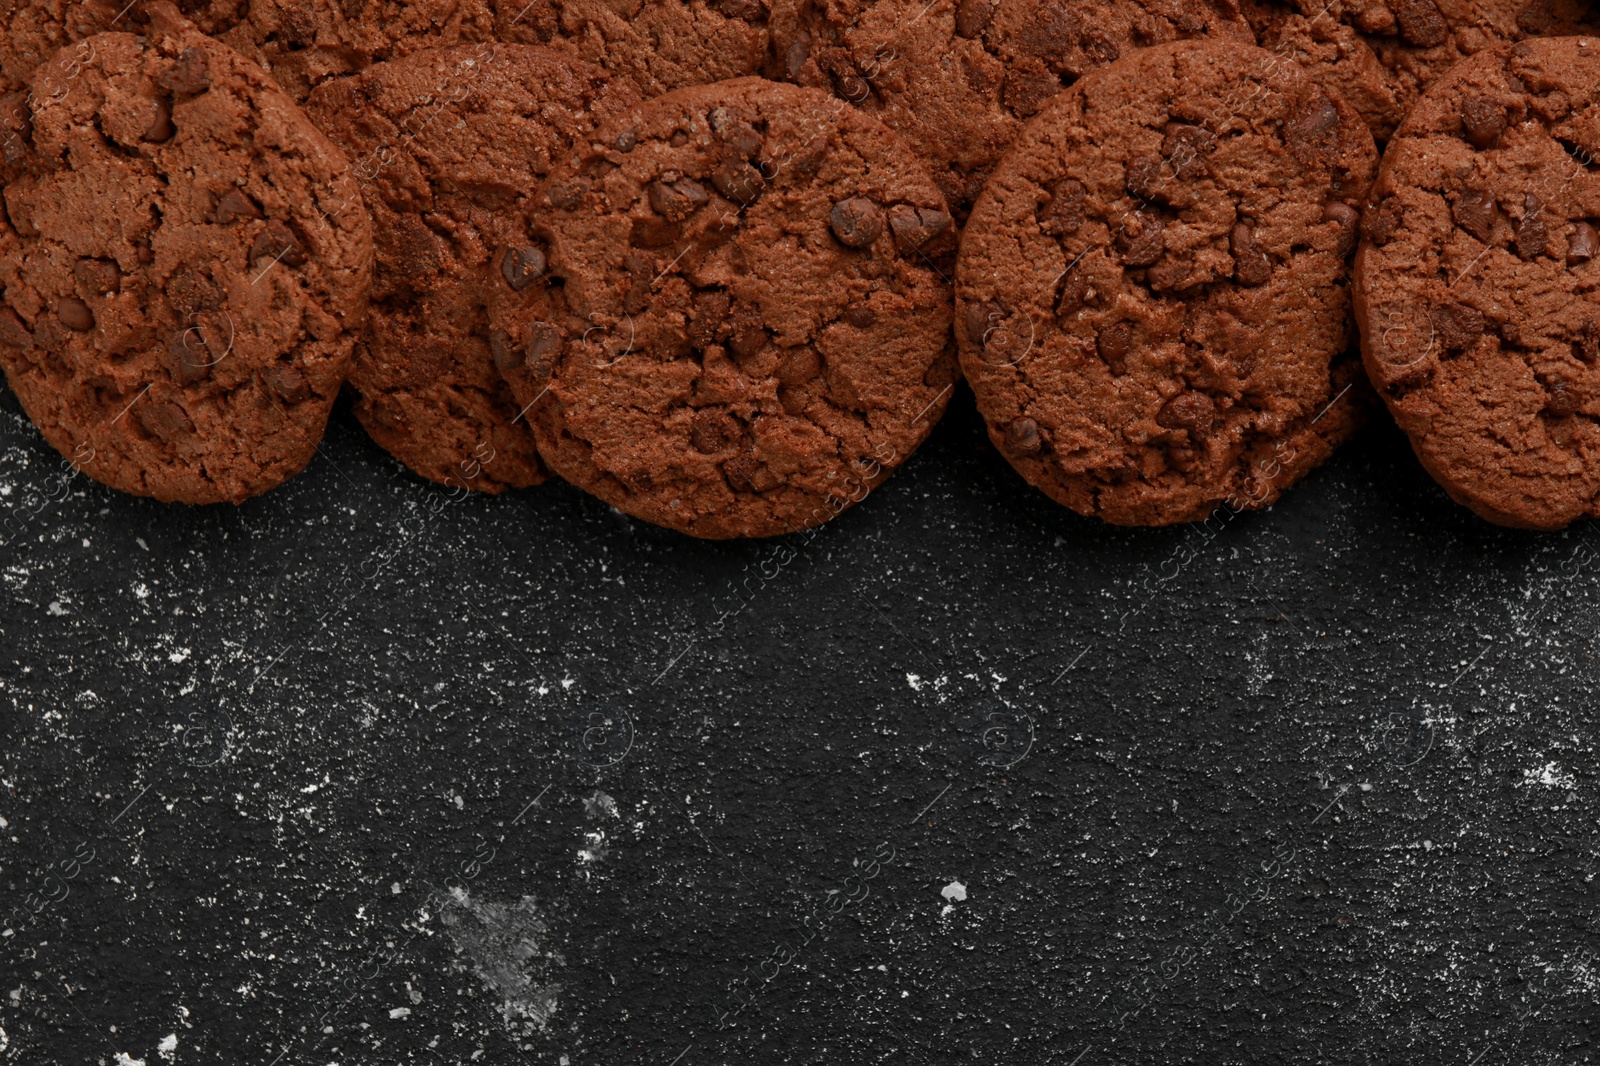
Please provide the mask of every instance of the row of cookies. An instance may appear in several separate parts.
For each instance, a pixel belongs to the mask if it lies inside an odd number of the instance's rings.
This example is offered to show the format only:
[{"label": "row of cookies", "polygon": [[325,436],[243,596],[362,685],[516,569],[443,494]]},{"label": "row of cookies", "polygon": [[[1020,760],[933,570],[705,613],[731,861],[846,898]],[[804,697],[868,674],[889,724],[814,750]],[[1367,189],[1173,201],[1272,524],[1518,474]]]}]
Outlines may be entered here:
[{"label": "row of cookies", "polygon": [[[939,415],[954,383],[948,286],[958,218],[983,189],[958,270],[963,363],[998,444],[1028,478],[1070,506],[1120,522],[1161,523],[1202,517],[1221,501],[1260,507],[1325,456],[1359,421],[1364,384],[1346,349],[1350,303],[1342,281],[1376,159],[1370,133],[1385,120],[1342,102],[1352,66],[1281,43],[1310,24],[1383,30],[1371,12],[1329,7],[1316,18],[1218,2],[893,4],[685,4],[655,0],[628,8],[524,5],[509,22],[421,4],[410,21],[297,9],[321,28],[286,36],[265,5],[220,30],[261,62],[200,35],[168,3],[128,9],[140,33],[92,37],[62,49],[5,108],[8,235],[0,356],[25,407],[63,453],[94,451],[101,480],[169,500],[241,499],[280,481],[308,461],[347,369],[367,432],[410,467],[437,481],[488,491],[541,482],[547,467],[631,513],[702,536],[764,535],[815,525],[861,497],[909,454]],[[755,68],[817,86],[805,92],[752,79],[660,92]],[[73,35],[72,20],[32,3],[41,41]],[[1491,21],[1441,15],[1459,52]],[[1083,103],[1137,110],[1087,134]],[[491,40],[520,32],[525,17],[555,49]],[[1249,47],[1256,27],[1280,40],[1272,53]],[[1415,37],[1417,3],[1389,22]],[[212,5],[186,14],[226,22]]]},{"label": "row of cookies", "polygon": [[11,387],[46,438],[100,481],[167,501],[236,502],[276,485],[310,461],[343,380],[355,386],[357,416],[374,439],[413,469],[441,483],[490,492],[544,481],[547,467],[634,514],[705,537],[764,535],[820,524],[890,474],[936,424],[956,380],[948,277],[954,227],[926,167],[883,125],[823,93],[752,77],[689,87],[642,102],[634,85],[561,50],[491,41],[419,50],[319,84],[299,106],[251,59],[198,31],[169,4],[149,4],[143,33],[101,33],[65,47],[34,73],[7,126],[0,352]]}]

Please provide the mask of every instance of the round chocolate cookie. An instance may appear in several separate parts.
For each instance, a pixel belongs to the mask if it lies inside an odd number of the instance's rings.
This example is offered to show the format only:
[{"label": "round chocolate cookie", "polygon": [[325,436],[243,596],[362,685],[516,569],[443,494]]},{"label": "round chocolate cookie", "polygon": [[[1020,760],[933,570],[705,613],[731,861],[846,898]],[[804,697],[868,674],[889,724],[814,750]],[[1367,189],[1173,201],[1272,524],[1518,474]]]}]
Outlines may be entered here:
[{"label": "round chocolate cookie", "polygon": [[942,413],[955,381],[950,289],[940,268],[953,248],[953,226],[937,187],[903,142],[875,120],[817,91],[750,78],[674,91],[609,124],[549,177],[542,225],[549,274],[543,298],[491,306],[504,372],[529,413],[543,458],[557,474],[629,514],[703,538],[775,536],[820,524],[865,496],[917,448]]},{"label": "round chocolate cookie", "polygon": [[1588,0],[1293,0],[1320,33],[1322,24],[1336,20],[1364,34],[1376,55],[1385,83],[1396,104],[1393,114],[1403,117],[1416,103],[1428,85],[1462,59],[1497,44],[1541,36],[1600,33],[1600,11]]},{"label": "round chocolate cookie", "polygon": [[567,48],[616,77],[629,81],[643,97],[652,97],[670,90],[760,73],[769,55],[769,14],[766,0],[494,0],[497,32],[502,40]]},{"label": "round chocolate cookie", "polygon": [[1358,211],[1378,164],[1372,137],[1358,115],[1294,63],[1252,46],[1196,41],[1147,48],[1079,80],[1031,124],[986,185],[964,232],[956,279],[961,362],[995,444],[1029,482],[1072,509],[1119,524],[1156,525],[1203,519],[1224,504],[1236,510],[1263,507],[1328,456],[1356,427],[1362,409],[1361,370],[1352,348],[1346,268],[1357,239]]},{"label": "round chocolate cookie", "polygon": [[303,468],[316,451],[364,316],[372,252],[370,223],[344,156],[257,65],[183,24],[149,27],[146,35],[106,34],[86,38],[34,72],[29,97],[7,114],[3,163],[5,224],[0,230],[0,355],[10,386],[48,442],[65,455],[92,455],[84,471],[113,487],[171,502],[237,502],[271,488]]},{"label": "round chocolate cookie", "polygon": [[800,84],[827,89],[898,131],[928,161],[950,204],[963,217],[994,164],[1019,135],[1025,121],[1042,110],[1063,85],[1142,46],[1208,35],[1255,43],[1235,0],[936,0],[790,0],[802,4],[775,41],[783,77]]},{"label": "round chocolate cookie", "polygon": [[[201,31],[223,41],[267,70],[292,97],[300,101],[321,81],[415,49],[494,39],[495,12],[487,0],[179,0],[178,7]],[[110,31],[142,33],[157,8],[172,8],[169,0],[0,0],[0,23],[8,28],[0,44],[0,90],[15,90],[28,73],[64,45],[96,33]]]},{"label": "round chocolate cookie", "polygon": [[1367,370],[1426,468],[1457,500],[1492,522],[1530,528],[1557,528],[1600,511],[1600,61],[1600,37],[1531,40],[1482,52],[1434,83],[1391,141],[1363,223],[1366,235],[1356,265],[1355,301]]},{"label": "round chocolate cookie", "polygon": [[359,395],[355,414],[375,441],[412,470],[437,482],[491,492],[541,483],[546,477],[525,419],[492,362],[485,311],[491,285],[521,292],[543,276],[544,255],[530,246],[533,193],[554,163],[591,132],[595,123],[635,102],[631,90],[613,86],[603,70],[544,47],[492,43],[418,52],[318,86],[306,105],[311,117],[347,154],[373,217],[376,248],[369,331],[359,341],[350,380]]}]

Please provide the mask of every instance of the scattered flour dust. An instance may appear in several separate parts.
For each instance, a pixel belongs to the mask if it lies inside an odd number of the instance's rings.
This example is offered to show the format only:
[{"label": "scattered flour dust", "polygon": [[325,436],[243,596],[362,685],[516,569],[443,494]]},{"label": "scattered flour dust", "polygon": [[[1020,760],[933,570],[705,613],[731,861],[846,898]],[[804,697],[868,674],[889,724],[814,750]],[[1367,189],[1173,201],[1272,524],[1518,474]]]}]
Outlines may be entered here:
[{"label": "scattered flour dust", "polygon": [[1571,774],[1563,772],[1555,762],[1550,762],[1543,767],[1526,770],[1520,785],[1526,787],[1537,785],[1570,789],[1575,787],[1575,779]]},{"label": "scattered flour dust", "polygon": [[531,896],[523,896],[516,904],[474,899],[465,889],[456,889],[442,910],[439,918],[455,948],[460,969],[473,971],[488,991],[502,999],[502,1016],[509,1029],[526,1034],[544,1030],[555,1010],[561,986],[553,980],[553,973],[565,960],[549,947],[550,931]]}]

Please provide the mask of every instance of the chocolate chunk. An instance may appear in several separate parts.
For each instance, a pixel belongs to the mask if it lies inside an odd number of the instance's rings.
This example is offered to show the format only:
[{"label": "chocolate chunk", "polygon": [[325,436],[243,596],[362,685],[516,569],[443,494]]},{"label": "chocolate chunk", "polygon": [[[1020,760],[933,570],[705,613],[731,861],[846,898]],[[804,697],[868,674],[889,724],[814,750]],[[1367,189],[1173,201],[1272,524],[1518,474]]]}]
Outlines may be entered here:
[{"label": "chocolate chunk", "polygon": [[1300,102],[1284,128],[1285,140],[1292,154],[1305,162],[1313,162],[1323,157],[1336,154],[1339,150],[1339,136],[1342,123],[1339,109],[1326,95],[1319,95],[1310,100]]},{"label": "chocolate chunk", "polygon": [[1592,365],[1600,360],[1600,327],[1592,320],[1584,323],[1572,345],[1573,354],[1584,363]]},{"label": "chocolate chunk", "polygon": [[1133,347],[1133,325],[1127,322],[1119,322],[1100,332],[1097,338],[1097,350],[1100,357],[1115,375],[1121,376],[1127,372],[1127,361]]},{"label": "chocolate chunk", "polygon": [[846,323],[861,329],[868,328],[875,324],[878,318],[877,313],[869,304],[858,304],[847,309],[844,313],[843,318]]},{"label": "chocolate chunk", "polygon": [[636,147],[638,138],[637,131],[630,129],[618,135],[614,143],[616,149],[624,154],[629,153]]},{"label": "chocolate chunk", "polygon": [[1448,23],[1433,0],[1390,0],[1390,6],[1396,17],[1402,38],[1408,43],[1420,47],[1432,47],[1442,44],[1449,38],[1450,30]]},{"label": "chocolate chunk", "polygon": [[1130,193],[1141,200],[1150,201],[1159,198],[1165,203],[1166,198],[1161,192],[1160,187],[1167,164],[1160,156],[1146,154],[1133,157],[1126,165],[1126,185]]},{"label": "chocolate chunk", "polygon": [[1600,250],[1600,233],[1595,226],[1585,221],[1576,223],[1573,235],[1569,241],[1566,259],[1568,266],[1577,266],[1592,259]]},{"label": "chocolate chunk", "polygon": [[830,214],[830,227],[841,243],[852,248],[864,248],[869,246],[882,234],[884,219],[883,211],[870,200],[862,197],[851,197],[835,204]]},{"label": "chocolate chunk", "polygon": [[271,391],[285,404],[300,404],[311,397],[311,390],[303,375],[292,365],[281,363],[275,363],[263,372],[263,379]]},{"label": "chocolate chunk", "polygon": [[729,161],[722,164],[712,175],[712,185],[726,198],[747,207],[756,201],[765,189],[765,178],[758,169],[744,161]]},{"label": "chocolate chunk", "polygon": [[181,94],[194,95],[207,91],[211,84],[208,55],[204,49],[198,46],[191,46],[183,50],[174,64],[160,79],[162,84],[173,91]]},{"label": "chocolate chunk", "polygon": [[639,314],[649,305],[656,272],[656,262],[653,256],[639,252],[631,252],[625,257],[624,266],[628,276],[628,285],[623,298],[623,308],[626,314]]},{"label": "chocolate chunk", "polygon": [[727,482],[736,491],[747,492],[756,491],[755,481],[764,467],[756,458],[753,452],[746,443],[745,449],[737,456],[719,465]]},{"label": "chocolate chunk", "polygon": [[194,435],[195,428],[183,408],[173,402],[135,402],[131,411],[139,424],[147,432],[168,444],[182,442]]},{"label": "chocolate chunk", "polygon": [[214,212],[214,221],[220,225],[228,225],[240,219],[256,219],[262,217],[260,209],[250,197],[239,189],[231,189],[219,199]]},{"label": "chocolate chunk", "polygon": [[1215,416],[1215,403],[1205,392],[1187,391],[1174,396],[1163,405],[1157,415],[1157,423],[1165,428],[1183,430],[1196,434],[1204,434],[1211,429]]},{"label": "chocolate chunk", "polygon": [[1024,457],[1036,456],[1041,452],[1043,443],[1038,424],[1034,419],[1025,417],[1013,420],[1006,428],[1006,448],[1013,454]]},{"label": "chocolate chunk", "polygon": [[699,182],[685,178],[669,183],[658,181],[652,182],[648,188],[649,202],[656,213],[672,222],[680,222],[689,217],[695,210],[709,202],[709,193]]},{"label": "chocolate chunk", "polygon": [[1453,204],[1452,213],[1457,225],[1481,242],[1487,243],[1492,236],[1494,225],[1499,213],[1495,199],[1481,190],[1469,189]]},{"label": "chocolate chunk", "polygon": [[1079,271],[1070,269],[1062,280],[1055,310],[1058,321],[1066,321],[1083,308],[1088,294],[1088,279]]},{"label": "chocolate chunk", "polygon": [[545,322],[533,322],[527,329],[528,338],[525,350],[523,365],[533,379],[542,382],[549,378],[564,346],[564,334],[558,326]]},{"label": "chocolate chunk", "polygon": [[83,258],[74,265],[74,277],[80,287],[89,294],[96,295],[114,292],[120,290],[121,270],[113,260],[105,259]]},{"label": "chocolate chunk", "polygon": [[729,312],[732,300],[724,291],[698,292],[693,300],[693,311],[688,323],[687,338],[692,347],[702,350],[716,343],[719,329]]},{"label": "chocolate chunk", "polygon": [[777,371],[777,377],[780,383],[787,386],[796,386],[804,384],[816,378],[821,373],[821,359],[817,352],[809,346],[792,350],[781,359]]},{"label": "chocolate chunk", "polygon": [[955,26],[957,36],[968,39],[975,39],[982,36],[992,21],[994,13],[994,0],[961,0],[956,9]]},{"label": "chocolate chunk", "polygon": [[1138,232],[1130,234],[1131,226],[1125,225],[1118,237],[1118,243],[1123,247],[1122,256],[1124,264],[1133,267],[1147,267],[1157,263],[1164,251],[1164,226],[1160,219],[1136,214],[1134,221],[1138,227]]},{"label": "chocolate chunk", "polygon": [[176,334],[169,348],[166,364],[179,384],[187,386],[208,377],[212,367],[228,356],[232,348],[232,323],[226,321],[226,333],[213,316],[209,314],[192,315],[193,323]]},{"label": "chocolate chunk", "polygon": [[63,325],[73,331],[86,332],[94,328],[95,318],[87,303],[75,297],[63,297],[56,303],[56,316]]},{"label": "chocolate chunk", "polygon": [[1076,179],[1067,178],[1058,180],[1050,186],[1049,198],[1043,205],[1038,215],[1042,232],[1050,235],[1061,236],[1076,232],[1085,222],[1086,187]]},{"label": "chocolate chunk", "polygon": [[736,442],[741,435],[739,423],[729,412],[719,409],[704,409],[696,412],[691,418],[691,440],[694,447],[702,453],[712,454],[726,450]]},{"label": "chocolate chunk", "polygon": [[1445,350],[1453,352],[1467,351],[1474,347],[1485,331],[1487,323],[1483,314],[1475,308],[1458,304],[1447,304],[1435,309],[1431,315],[1437,338]]},{"label": "chocolate chunk", "polygon": [[1368,239],[1379,245],[1386,244],[1393,236],[1398,229],[1403,218],[1403,207],[1397,197],[1390,197],[1374,205],[1369,205],[1363,216],[1362,227]]},{"label": "chocolate chunk", "polygon": [[144,141],[155,143],[162,143],[170,140],[175,131],[171,119],[171,106],[164,98],[159,98],[155,101],[156,113],[150,124],[141,136]]},{"label": "chocolate chunk", "polygon": [[716,5],[717,9],[727,17],[753,23],[761,21],[766,17],[766,11],[763,5],[755,0],[717,0]]},{"label": "chocolate chunk", "polygon": [[1348,257],[1356,248],[1359,242],[1360,212],[1348,204],[1341,201],[1331,201],[1324,206],[1323,221],[1334,223],[1339,227],[1339,232],[1336,251],[1340,257]]},{"label": "chocolate chunk", "polygon": [[1206,158],[1214,149],[1216,142],[1215,135],[1203,127],[1184,123],[1169,123],[1164,134],[1162,152],[1172,166],[1176,179],[1188,181],[1202,176],[1208,172]]},{"label": "chocolate chunk", "polygon": [[301,267],[308,261],[303,246],[289,226],[277,220],[269,220],[261,233],[257,236],[252,244],[250,255],[252,262],[266,256],[291,267]]},{"label": "chocolate chunk", "polygon": [[1582,399],[1577,390],[1570,382],[1558,380],[1546,385],[1547,396],[1544,410],[1553,417],[1562,418],[1576,414],[1582,408]]},{"label": "chocolate chunk", "polygon": [[1516,228],[1516,247],[1519,257],[1525,260],[1532,260],[1545,252],[1548,247],[1548,236],[1547,227],[1543,217],[1543,203],[1534,193],[1525,194],[1523,214]]},{"label": "chocolate chunk", "polygon": [[515,291],[521,291],[544,275],[547,264],[545,253],[537,245],[525,245],[508,248],[501,259],[501,273],[508,285]]},{"label": "chocolate chunk", "polygon": [[964,325],[968,341],[972,346],[981,348],[986,343],[992,315],[998,314],[998,310],[993,304],[971,303],[966,306]]},{"label": "chocolate chunk", "polygon": [[1507,125],[1506,111],[1499,102],[1492,98],[1480,95],[1466,98],[1461,104],[1460,113],[1464,134],[1469,143],[1480,149],[1488,149],[1496,146]]},{"label": "chocolate chunk", "polygon": [[1245,222],[1239,222],[1232,229],[1230,236],[1230,246],[1235,265],[1234,276],[1240,284],[1253,287],[1264,283],[1270,278],[1273,268],[1272,260],[1257,243],[1253,227]]},{"label": "chocolate chunk", "polygon": [[948,213],[934,208],[918,208],[907,205],[897,205],[888,212],[889,225],[897,247],[903,254],[910,255],[923,248],[951,227],[952,219]]}]

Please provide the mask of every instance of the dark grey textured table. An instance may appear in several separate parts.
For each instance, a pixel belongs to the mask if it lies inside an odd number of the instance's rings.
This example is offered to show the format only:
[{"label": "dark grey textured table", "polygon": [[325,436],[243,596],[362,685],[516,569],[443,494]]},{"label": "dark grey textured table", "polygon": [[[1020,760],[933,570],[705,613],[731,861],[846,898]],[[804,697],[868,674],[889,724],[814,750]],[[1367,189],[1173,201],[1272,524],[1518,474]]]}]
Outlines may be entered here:
[{"label": "dark grey textured table", "polygon": [[0,510],[4,515],[0,870],[6,905],[0,984],[1,1063],[632,1063],[689,1066],[718,1063],[1594,1062],[1597,1052],[1595,674],[1599,558],[1591,531],[1536,536],[1492,529],[1446,501],[1390,426],[1377,426],[1271,511],[1179,530],[1123,531],[1074,516],[1026,487],[988,447],[965,395],[926,447],[868,501],[817,532],[768,543],[702,544],[631,521],[566,487],[460,501],[399,471],[341,412],[312,468],[282,489],[236,510],[169,507],[118,495],[63,470],[7,397],[0,404]]}]

